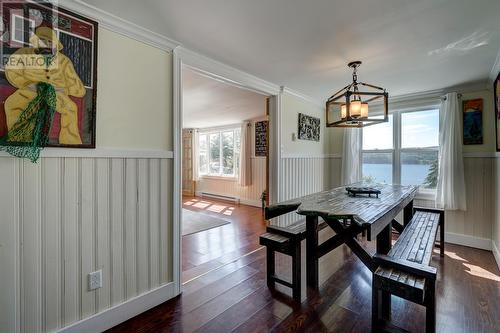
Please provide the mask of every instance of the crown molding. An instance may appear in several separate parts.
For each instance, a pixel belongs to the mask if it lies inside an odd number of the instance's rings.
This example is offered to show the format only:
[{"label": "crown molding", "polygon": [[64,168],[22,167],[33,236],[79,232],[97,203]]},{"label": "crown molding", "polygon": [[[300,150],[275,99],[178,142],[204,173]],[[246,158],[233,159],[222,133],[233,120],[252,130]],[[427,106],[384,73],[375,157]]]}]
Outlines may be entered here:
[{"label": "crown molding", "polygon": [[81,15],[97,21],[100,25],[102,27],[122,35],[157,48],[170,52],[181,44],[174,40],[145,28],[107,12],[88,4],[81,0],[59,0],[58,5]]},{"label": "crown molding", "polygon": [[225,64],[196,52],[188,49],[182,46],[178,46],[173,51],[180,57],[182,64],[201,74],[220,81],[245,89],[266,95],[276,95],[281,91],[279,86],[243,71]]},{"label": "crown molding", "polygon": [[303,94],[295,90],[291,89],[287,87],[282,87],[282,92],[285,93],[289,94],[304,100],[308,102],[313,104],[319,108],[323,108],[325,107],[324,103],[305,94]]},{"label": "crown molding", "polygon": [[483,80],[444,88],[414,93],[392,96],[391,95],[388,102],[398,102],[414,100],[423,99],[434,99],[439,98],[447,93],[451,92],[464,93],[486,90],[490,89],[489,85],[488,80]]}]

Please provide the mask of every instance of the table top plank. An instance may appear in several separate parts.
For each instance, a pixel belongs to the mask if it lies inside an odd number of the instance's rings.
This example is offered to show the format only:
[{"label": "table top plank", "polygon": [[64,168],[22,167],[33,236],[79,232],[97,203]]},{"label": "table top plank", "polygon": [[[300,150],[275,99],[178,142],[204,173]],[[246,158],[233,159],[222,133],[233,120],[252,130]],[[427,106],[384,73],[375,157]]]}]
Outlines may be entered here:
[{"label": "table top plank", "polygon": [[[297,206],[296,213],[301,215],[310,216],[319,216],[325,219],[351,219],[361,226],[367,229],[370,235],[377,235],[414,197],[417,190],[417,186],[374,184],[359,183],[348,186],[371,186],[381,191],[379,197],[357,196],[353,197],[348,194],[344,186],[294,199],[285,201],[272,206]],[[279,218],[274,221],[280,221]]]}]

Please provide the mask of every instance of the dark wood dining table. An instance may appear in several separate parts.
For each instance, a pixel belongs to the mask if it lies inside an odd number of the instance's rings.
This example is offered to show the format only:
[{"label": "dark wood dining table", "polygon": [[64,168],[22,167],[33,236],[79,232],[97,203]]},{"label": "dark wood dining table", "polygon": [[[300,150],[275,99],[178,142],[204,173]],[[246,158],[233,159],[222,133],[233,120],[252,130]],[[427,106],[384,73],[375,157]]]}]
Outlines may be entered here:
[{"label": "dark wood dining table", "polygon": [[[358,258],[373,272],[376,268],[373,258],[373,254],[369,253],[357,238],[358,234],[365,232],[368,241],[376,240],[376,253],[387,254],[392,246],[392,227],[401,232],[413,215],[413,201],[417,190],[416,186],[369,184],[370,187],[380,190],[378,197],[365,195],[353,196],[349,195],[344,186],[290,200],[273,205],[277,209],[281,208],[285,211],[290,211],[290,207],[296,207],[296,213],[306,217],[306,284],[309,290],[317,290],[319,286],[318,277],[318,262],[321,257],[343,244],[347,245]],[[319,216],[334,230],[335,235],[318,245],[318,229]],[[381,301],[383,305],[381,309],[390,309],[390,295],[382,293]],[[398,223],[395,219],[399,212],[403,212],[403,224]],[[367,184],[358,183],[349,186],[367,186]]]}]

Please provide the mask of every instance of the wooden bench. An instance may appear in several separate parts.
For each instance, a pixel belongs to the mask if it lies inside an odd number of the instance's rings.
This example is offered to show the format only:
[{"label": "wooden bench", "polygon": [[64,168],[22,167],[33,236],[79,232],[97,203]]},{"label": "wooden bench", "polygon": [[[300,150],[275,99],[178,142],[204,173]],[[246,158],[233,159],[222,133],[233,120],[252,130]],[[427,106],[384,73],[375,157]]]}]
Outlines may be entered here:
[{"label": "wooden bench", "polygon": [[[292,289],[292,294],[294,299],[299,302],[301,301],[301,241],[305,239],[306,235],[306,220],[301,220],[286,226],[268,225],[267,232],[260,236],[260,244],[266,246],[267,264],[267,284],[270,289],[275,289],[275,283],[279,283]],[[275,268],[275,252],[283,253],[292,257],[292,278],[290,282],[284,280],[276,275]],[[297,208],[297,205],[277,208],[271,207],[266,208],[265,213],[266,221],[293,211]],[[319,225],[320,230],[326,226],[326,224],[323,220]]]},{"label": "wooden bench", "polygon": [[426,332],[435,332],[436,317],[435,298],[435,287],[437,272],[436,268],[429,266],[431,260],[438,226],[440,230],[440,255],[444,256],[444,212],[432,209],[415,208],[414,216],[404,229],[395,244],[387,255],[377,254],[373,258],[376,265],[380,265],[373,274],[372,291],[372,331],[382,331],[391,327],[390,320],[390,305],[379,304],[380,294],[386,292],[424,306],[426,307]]}]

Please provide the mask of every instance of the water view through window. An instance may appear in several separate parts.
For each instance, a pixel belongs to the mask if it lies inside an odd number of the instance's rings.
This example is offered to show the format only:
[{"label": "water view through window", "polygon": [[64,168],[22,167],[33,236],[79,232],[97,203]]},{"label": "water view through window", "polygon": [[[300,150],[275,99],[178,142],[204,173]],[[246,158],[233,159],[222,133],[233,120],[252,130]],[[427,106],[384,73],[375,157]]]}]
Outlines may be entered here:
[{"label": "water view through window", "polygon": [[[363,130],[363,180],[389,184],[396,183],[407,185],[419,185],[423,188],[435,189],[437,184],[438,156],[439,114],[438,110],[421,111],[401,113],[398,117],[390,116],[389,122],[368,127]],[[393,175],[399,173],[395,171],[399,171],[400,179],[393,179]],[[399,160],[395,162],[394,157],[397,151],[399,155]],[[402,133],[394,141],[394,135],[398,132]],[[401,131],[395,130],[398,125]]]}]

